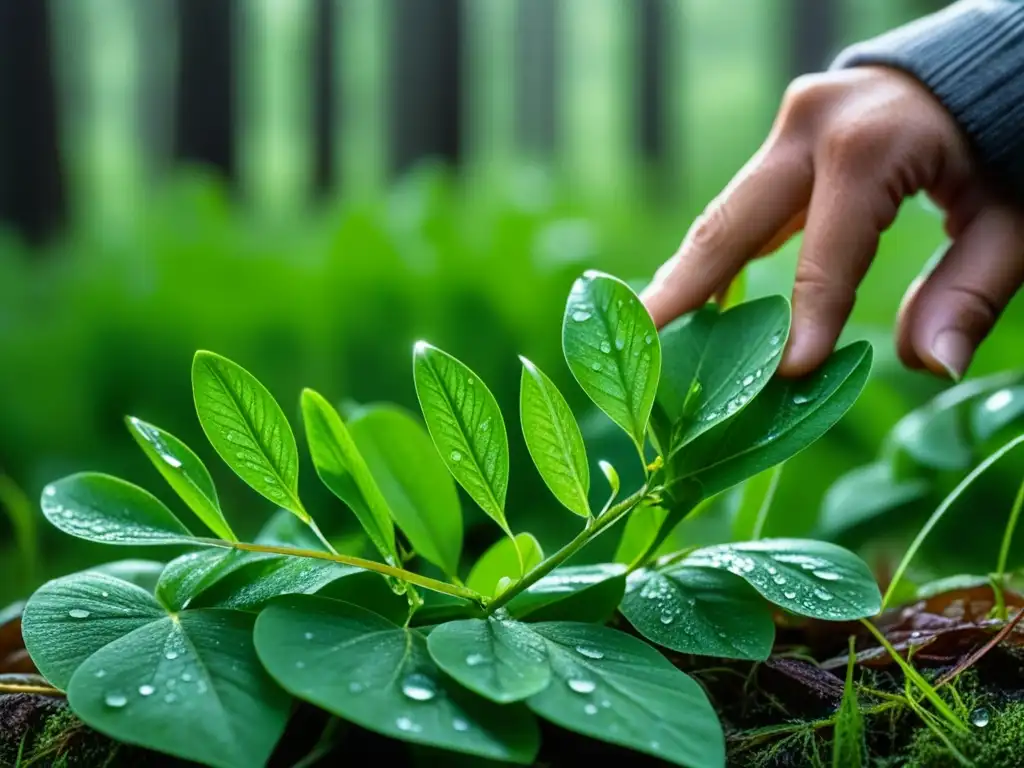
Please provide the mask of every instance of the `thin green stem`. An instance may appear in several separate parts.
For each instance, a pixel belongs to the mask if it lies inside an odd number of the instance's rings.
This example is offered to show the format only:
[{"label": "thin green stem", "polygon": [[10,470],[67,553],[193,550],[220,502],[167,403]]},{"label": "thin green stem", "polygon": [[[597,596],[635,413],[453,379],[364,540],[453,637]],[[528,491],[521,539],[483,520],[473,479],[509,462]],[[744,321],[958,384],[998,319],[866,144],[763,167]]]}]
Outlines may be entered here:
[{"label": "thin green stem", "polygon": [[64,692],[56,688],[46,685],[10,684],[0,684],[0,694],[32,694],[59,697],[65,696]]},{"label": "thin green stem", "polygon": [[643,487],[622,501],[608,509],[604,514],[596,518],[589,518],[586,525],[579,534],[559,550],[533,568],[515,584],[487,605],[487,613],[491,614],[508,604],[514,598],[572,557],[602,532],[614,524],[643,500],[649,490],[645,484]]},{"label": "thin green stem", "polygon": [[1017,523],[1019,519],[1022,507],[1024,504],[1024,480],[1020,485],[1012,507],[1003,538],[997,564],[997,578],[1002,584],[1005,574],[1013,537]]},{"label": "thin green stem", "polygon": [[393,577],[424,588],[470,601],[481,606],[485,604],[486,598],[479,593],[466,587],[447,583],[390,565],[357,557],[333,553],[287,547],[254,544],[242,542],[229,542],[221,540],[198,538],[193,540],[195,544],[221,548],[231,548],[243,551],[259,552],[329,561],[343,564]]},{"label": "thin green stem", "polygon": [[331,543],[325,537],[314,520],[310,517],[307,524],[317,538],[325,547],[330,553],[337,555],[338,553]]},{"label": "thin green stem", "polygon": [[760,539],[770,511],[783,469],[785,463],[781,463],[774,467],[769,481],[769,485],[756,516],[751,537],[755,541]]}]

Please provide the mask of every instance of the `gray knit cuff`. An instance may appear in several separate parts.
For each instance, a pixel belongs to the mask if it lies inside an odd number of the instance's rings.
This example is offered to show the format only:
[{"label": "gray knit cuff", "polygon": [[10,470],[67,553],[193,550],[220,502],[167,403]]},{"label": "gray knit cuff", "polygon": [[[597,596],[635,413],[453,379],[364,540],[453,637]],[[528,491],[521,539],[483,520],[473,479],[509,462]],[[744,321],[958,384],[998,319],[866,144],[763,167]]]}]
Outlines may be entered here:
[{"label": "gray knit cuff", "polygon": [[930,89],[953,116],[970,139],[984,167],[1018,199],[1024,200],[1024,2],[1020,0],[962,0],[945,9],[876,38],[850,47],[841,53],[832,66],[838,68],[865,65],[891,66],[908,72]]}]

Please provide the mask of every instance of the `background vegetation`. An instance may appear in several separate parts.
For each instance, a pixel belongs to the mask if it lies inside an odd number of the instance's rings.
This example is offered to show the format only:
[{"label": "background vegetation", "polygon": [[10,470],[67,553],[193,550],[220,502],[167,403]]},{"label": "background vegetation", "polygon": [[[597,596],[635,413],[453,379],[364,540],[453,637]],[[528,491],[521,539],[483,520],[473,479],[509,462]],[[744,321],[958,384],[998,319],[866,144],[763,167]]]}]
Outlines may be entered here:
[{"label": "background vegetation", "polygon": [[[180,0],[23,3],[1,0],[0,19],[0,505],[12,514],[0,518],[0,604],[26,593],[43,579],[101,560],[103,549],[44,530],[31,531],[41,487],[58,476],[87,468],[146,482],[152,471],[122,425],[129,413],[163,426],[194,446],[204,444],[189,401],[188,366],[197,347],[219,351],[254,371],[296,419],[300,387],[309,385],[344,405],[388,399],[412,407],[411,343],[423,337],[464,359],[490,384],[512,424],[517,410],[520,353],[530,355],[583,410],[584,398],[560,360],[559,321],[572,278],[594,266],[642,284],[677,244],[691,220],[758,146],[790,77],[824,67],[841,46],[944,4],[902,0]],[[767,534],[804,535],[815,531],[825,490],[847,470],[870,461],[898,418],[939,391],[943,383],[901,370],[892,352],[891,325],[904,288],[941,244],[941,224],[924,203],[905,206],[861,292],[848,337],[874,341],[877,363],[868,389],[847,420],[784,470]],[[546,546],[566,539],[569,525],[530,465],[520,433],[512,428],[511,526],[536,531]],[[970,372],[979,375],[1019,365],[1024,306],[1016,302]],[[221,468],[215,481],[244,536],[252,534],[274,510]],[[748,270],[748,297],[788,291],[799,242]],[[357,530],[351,516],[313,482],[303,482],[303,497],[339,538]],[[941,545],[959,535],[953,522],[941,530],[930,562],[943,573],[975,558],[989,568],[991,553]],[[991,519],[994,552],[1013,488],[998,482],[977,508]],[[590,435],[606,435],[606,456],[627,469],[630,452],[598,413],[584,418]],[[723,538],[724,505],[679,534],[702,542]],[[494,538],[494,528],[482,524],[466,545],[476,554]],[[868,539],[898,539],[898,528],[884,525]],[[482,523],[482,515],[467,501],[467,516]]]}]

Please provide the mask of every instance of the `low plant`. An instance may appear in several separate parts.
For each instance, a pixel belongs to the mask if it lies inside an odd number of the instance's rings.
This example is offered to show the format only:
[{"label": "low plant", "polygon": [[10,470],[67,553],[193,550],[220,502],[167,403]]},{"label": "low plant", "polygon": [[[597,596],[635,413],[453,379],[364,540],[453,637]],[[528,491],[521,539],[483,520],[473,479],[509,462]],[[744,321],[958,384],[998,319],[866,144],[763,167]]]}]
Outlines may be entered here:
[{"label": "low plant", "polygon": [[[528,532],[518,531],[505,503],[510,477],[507,426],[489,389],[466,364],[423,341],[414,346],[413,374],[424,422],[391,405],[364,406],[344,420],[325,397],[303,390],[301,410],[309,450],[319,478],[354,513],[380,558],[372,561],[337,551],[299,497],[297,443],[282,408],[243,367],[210,352],[196,353],[191,378],[198,418],[214,450],[251,488],[281,508],[252,543],[237,540],[202,460],[174,435],[134,417],[127,422],[133,437],[211,536],[198,536],[152,494],[123,480],[97,473],[74,474],[45,487],[42,512],[55,527],[76,537],[113,545],[184,545],[191,550],[160,568],[122,561],[45,583],[28,602],[23,617],[24,640],[34,662],[85,723],[113,738],[209,765],[232,767],[265,764],[285,730],[296,698],[394,740],[516,763],[531,764],[541,750],[538,718],[582,735],[697,768],[725,763],[724,732],[704,690],[658,650],[740,659],[767,659],[774,640],[773,609],[832,621],[874,616],[882,596],[865,563],[840,546],[812,540],[751,540],[654,556],[676,524],[714,495],[772,469],[825,433],[854,403],[870,372],[871,350],[863,341],[838,350],[815,374],[797,381],[774,376],[791,322],[787,300],[771,296],[723,311],[711,304],[658,332],[631,288],[612,276],[588,271],[572,287],[561,328],[566,362],[587,396],[632,439],[645,478],[638,488],[623,493],[615,467],[598,461],[610,491],[599,510],[590,506],[591,464],[579,427],[563,396],[537,366],[523,358],[519,419],[530,454],[551,494],[581,522],[579,534],[549,555]],[[462,578],[462,516],[456,482],[505,534]],[[616,563],[568,565],[582,548],[620,523],[626,524]]]}]

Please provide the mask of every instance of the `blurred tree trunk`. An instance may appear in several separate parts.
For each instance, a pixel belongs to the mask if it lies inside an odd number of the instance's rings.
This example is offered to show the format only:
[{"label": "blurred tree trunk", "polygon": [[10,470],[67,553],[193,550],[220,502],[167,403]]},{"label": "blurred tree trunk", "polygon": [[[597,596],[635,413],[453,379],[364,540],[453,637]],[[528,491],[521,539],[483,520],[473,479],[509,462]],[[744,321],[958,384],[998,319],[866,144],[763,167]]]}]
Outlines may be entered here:
[{"label": "blurred tree trunk", "polygon": [[827,67],[831,58],[838,52],[839,26],[841,15],[840,0],[789,0],[791,17],[790,28],[791,41],[789,65],[789,75],[793,77],[810,72],[820,71]]},{"label": "blurred tree trunk", "polygon": [[49,17],[45,3],[19,0],[0,0],[0,104],[4,105],[3,118],[0,122],[0,223],[11,224],[24,236],[34,241],[42,239],[61,221],[64,211],[64,196],[62,187],[55,104],[56,96],[52,72],[52,52]]},{"label": "blurred tree trunk", "polygon": [[555,140],[557,80],[555,62],[556,40],[556,24],[555,3],[551,0],[518,0],[516,72],[518,72],[516,102],[519,106],[516,114],[518,143],[530,159],[549,162],[554,152]]},{"label": "blurred tree trunk", "polygon": [[419,160],[430,157],[454,162],[458,160],[462,144],[460,128],[462,90],[460,80],[463,53],[459,0],[396,0],[393,29],[391,86],[392,102],[390,106],[393,159],[396,171],[404,171]]},{"label": "blurred tree trunk", "polygon": [[218,169],[229,176],[235,172],[235,157],[232,147],[235,117],[233,93],[234,60],[231,54],[233,4],[224,0],[213,2],[209,0],[177,0],[180,35],[176,90],[177,98],[175,141],[175,155],[184,160],[198,162]]}]

